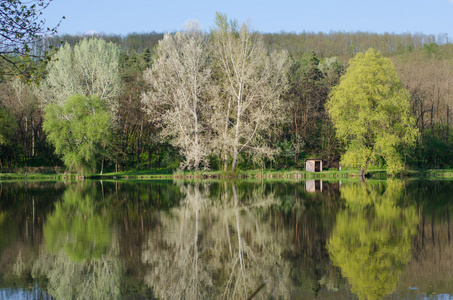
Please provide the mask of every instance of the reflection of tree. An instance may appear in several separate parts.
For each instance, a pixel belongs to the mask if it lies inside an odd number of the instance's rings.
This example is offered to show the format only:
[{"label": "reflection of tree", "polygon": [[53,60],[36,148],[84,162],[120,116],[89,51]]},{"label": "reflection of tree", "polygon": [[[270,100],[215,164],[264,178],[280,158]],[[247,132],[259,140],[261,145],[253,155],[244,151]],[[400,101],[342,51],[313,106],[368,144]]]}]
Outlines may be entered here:
[{"label": "reflection of tree", "polygon": [[212,282],[206,270],[202,266],[199,255],[199,245],[200,227],[199,212],[204,208],[206,199],[202,194],[197,183],[196,187],[187,186],[182,188],[186,194],[185,200],[179,209],[172,210],[171,214],[168,218],[164,217],[161,218],[163,232],[156,232],[160,237],[160,245],[153,245],[151,241],[148,249],[143,252],[143,261],[152,265],[154,268],[152,272],[148,274],[145,280],[156,289],[158,296],[167,299],[175,299],[179,298],[194,299],[198,298],[202,299],[206,297],[206,289],[212,286]]},{"label": "reflection of tree", "polygon": [[204,298],[246,299],[265,282],[266,286],[258,294],[267,298],[272,295],[288,297],[291,292],[290,265],[282,256],[288,240],[289,233],[282,230],[276,235],[270,222],[265,222],[257,211],[261,212],[277,202],[272,193],[262,198],[258,196],[248,203],[241,201],[234,183],[230,189],[225,182],[225,190],[220,199],[212,200],[207,199],[207,186],[197,184],[180,187],[187,193],[182,205],[161,216],[160,225],[151,235],[142,256],[143,262],[150,264],[152,269],[144,280],[153,287],[159,297],[171,299],[177,297],[189,299]]},{"label": "reflection of tree", "polygon": [[58,253],[60,249],[64,247],[67,255],[73,260],[78,261],[82,261],[86,259],[99,259],[106,251],[111,241],[108,216],[98,214],[96,204],[96,192],[93,188],[87,189],[79,186],[69,188],[63,196],[63,202],[55,204],[55,210],[47,219],[44,229],[45,242],[47,250],[52,253]]},{"label": "reflection of tree", "polygon": [[[44,275],[48,281],[47,292],[53,297],[57,299],[115,299],[119,298],[120,290],[120,280],[122,272],[122,267],[119,260],[113,254],[112,248],[107,255],[103,255],[99,260],[86,260],[82,262],[74,262],[61,251],[57,255],[52,255],[43,252],[33,266],[32,275],[35,278]],[[111,248],[118,247],[118,244],[112,244]]]},{"label": "reflection of tree", "polygon": [[404,190],[402,182],[389,180],[385,192],[381,194],[378,188],[366,184],[343,186],[340,191],[346,202],[349,208],[337,214],[337,222],[327,246],[334,265],[340,267],[343,276],[348,278],[352,291],[358,295],[360,299],[377,299],[392,292],[396,287],[397,282],[404,266],[411,259],[411,239],[416,233],[416,227],[418,223],[418,217],[414,207],[402,208],[395,205],[401,198]]},{"label": "reflection of tree", "polygon": [[105,210],[97,200],[96,190],[92,187],[83,184],[70,187],[63,196],[63,201],[56,204],[54,212],[48,217],[44,227],[45,251],[43,250],[33,267],[32,274],[34,278],[45,276],[48,280],[48,292],[54,297],[61,299],[110,299],[118,298],[120,293],[120,281],[122,266],[117,258],[118,246],[117,235],[111,233],[109,218]]}]

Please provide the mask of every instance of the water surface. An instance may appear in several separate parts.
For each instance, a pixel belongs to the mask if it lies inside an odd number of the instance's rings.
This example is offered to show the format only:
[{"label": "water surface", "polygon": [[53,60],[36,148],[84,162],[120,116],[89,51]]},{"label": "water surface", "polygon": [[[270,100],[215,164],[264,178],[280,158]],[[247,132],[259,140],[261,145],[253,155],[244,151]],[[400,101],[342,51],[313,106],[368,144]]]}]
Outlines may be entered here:
[{"label": "water surface", "polygon": [[448,299],[453,297],[453,247],[451,243],[450,213],[453,209],[453,181],[394,180],[361,182],[350,180],[342,182],[334,181],[281,182],[275,181],[211,181],[189,182],[157,181],[126,182],[86,181],[81,183],[49,182],[0,182],[0,298],[25,299],[179,299],[263,299],[396,299],[433,298]]}]

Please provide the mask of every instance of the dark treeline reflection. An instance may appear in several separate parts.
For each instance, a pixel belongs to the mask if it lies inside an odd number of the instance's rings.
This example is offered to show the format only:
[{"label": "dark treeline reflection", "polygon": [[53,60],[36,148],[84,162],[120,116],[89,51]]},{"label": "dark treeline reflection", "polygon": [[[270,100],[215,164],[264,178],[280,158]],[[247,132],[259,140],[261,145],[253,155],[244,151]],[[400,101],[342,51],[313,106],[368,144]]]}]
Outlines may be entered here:
[{"label": "dark treeline reflection", "polygon": [[26,291],[29,298],[86,299],[156,298],[167,299],[240,299],[299,298],[310,299],[341,298],[378,299],[396,294],[406,298],[420,295],[453,293],[453,272],[449,267],[453,261],[450,228],[452,181],[410,181],[388,180],[361,182],[277,182],[251,181],[175,182],[171,181],[54,183],[0,183],[0,295],[10,298]]}]

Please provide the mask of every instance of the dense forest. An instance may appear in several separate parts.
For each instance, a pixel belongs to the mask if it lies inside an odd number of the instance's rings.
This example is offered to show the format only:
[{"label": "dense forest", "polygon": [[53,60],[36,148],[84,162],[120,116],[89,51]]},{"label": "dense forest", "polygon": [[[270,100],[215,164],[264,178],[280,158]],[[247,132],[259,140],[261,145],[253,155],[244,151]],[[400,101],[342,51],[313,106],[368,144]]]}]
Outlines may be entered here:
[{"label": "dense forest", "polygon": [[[451,168],[453,140],[451,126],[453,48],[446,35],[400,34],[378,34],[362,32],[298,33],[258,33],[218,13],[216,27],[205,33],[194,21],[184,31],[167,34],[159,33],[133,33],[126,36],[101,34],[94,36],[55,35],[47,37],[34,45],[33,52],[37,57],[51,45],[50,62],[10,55],[12,61],[29,60],[15,75],[5,74],[0,79],[0,166],[3,171],[12,171],[19,167],[65,166],[69,171],[86,172],[121,171],[166,168],[229,170],[259,168],[301,168],[305,158],[323,158],[327,163],[327,168],[337,168],[346,146],[337,136],[326,106],[330,93],[348,69],[350,59],[373,48],[392,61],[399,77],[410,95],[410,106],[419,134],[414,145],[404,151],[404,166],[415,168]],[[386,162],[378,157],[371,162],[379,168]],[[187,66],[193,61],[194,72]],[[236,66],[244,67],[238,73]]]}]

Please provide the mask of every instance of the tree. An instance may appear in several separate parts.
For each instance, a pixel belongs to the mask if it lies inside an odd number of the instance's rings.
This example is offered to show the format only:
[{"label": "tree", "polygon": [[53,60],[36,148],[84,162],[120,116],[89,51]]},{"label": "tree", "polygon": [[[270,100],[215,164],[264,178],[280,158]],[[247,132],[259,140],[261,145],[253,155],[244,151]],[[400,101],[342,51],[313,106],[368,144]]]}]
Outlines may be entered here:
[{"label": "tree", "polygon": [[387,162],[387,171],[392,174],[403,171],[403,162],[400,149],[404,146],[414,145],[418,132],[411,112],[409,100],[410,96],[404,87],[396,72],[392,62],[373,49],[369,49],[365,54],[360,53],[350,60],[350,66],[341,80],[339,85],[333,88],[327,103],[327,109],[334,124],[337,136],[345,142],[347,146],[346,152],[341,159],[342,165],[359,167],[363,176],[367,168],[376,156],[382,157]]},{"label": "tree", "polygon": [[54,145],[56,154],[63,155],[63,160],[65,164],[71,171],[84,172],[94,172],[99,155],[103,153],[104,145],[109,141],[110,116],[105,107],[105,102],[96,96],[87,97],[80,95],[76,95],[67,99],[63,107],[56,104],[49,104],[45,109],[45,120],[43,126],[50,142]]},{"label": "tree", "polygon": [[195,21],[187,23],[185,31],[172,35],[166,34],[157,47],[157,58],[150,69],[145,74],[145,79],[151,86],[151,91],[143,95],[142,101],[148,114],[155,120],[159,120],[163,128],[162,133],[163,137],[168,137],[173,145],[180,148],[185,158],[185,162],[181,165],[189,169],[194,168],[197,172],[201,164],[208,165],[208,146],[209,138],[207,132],[207,124],[203,119],[207,109],[206,100],[206,94],[210,87],[210,77],[211,73],[209,65],[207,39],[199,24]]},{"label": "tree", "polygon": [[48,59],[47,53],[31,48],[38,46],[45,37],[56,33],[59,24],[52,28],[47,27],[41,16],[52,0],[29,0],[25,1],[19,0],[2,0],[0,4],[0,35],[2,39],[0,53],[0,76],[20,73],[23,74],[26,69],[23,60],[16,59],[17,56],[26,57],[31,57],[39,59],[45,58]]},{"label": "tree", "polygon": [[47,69],[48,73],[46,79],[39,89],[39,95],[44,104],[51,103],[64,104],[65,100],[74,95],[80,94],[86,96],[95,95],[106,102],[107,108],[113,115],[116,114],[118,103],[117,98],[120,89],[119,64],[119,56],[120,50],[118,46],[112,43],[107,43],[105,40],[92,38],[90,39],[84,39],[72,48],[69,44],[65,44],[55,55],[53,60],[48,64]]},{"label": "tree", "polygon": [[[284,133],[291,133],[291,140],[293,145],[298,146],[302,141],[304,146],[304,151],[319,156],[322,148],[320,141],[322,137],[322,127],[325,126],[326,115],[324,106],[328,93],[328,88],[325,83],[324,73],[319,68],[320,61],[314,52],[310,52],[300,57],[300,59],[294,62],[289,72],[289,90],[286,95],[290,109],[291,118],[290,129]],[[300,152],[300,148],[295,154],[294,159],[297,165]],[[293,147],[296,149],[301,147]]]},{"label": "tree", "polygon": [[[4,108],[0,107],[0,153],[4,151],[5,146],[8,146],[12,144],[12,140],[14,136],[17,126],[13,116],[9,111]],[[3,170],[3,164],[2,162],[3,154],[1,158],[0,156],[0,169]]]},{"label": "tree", "polygon": [[212,44],[219,89],[218,99],[213,102],[214,112],[212,120],[213,127],[218,136],[218,147],[224,157],[224,169],[226,169],[229,154],[233,154],[232,170],[235,171],[238,161],[239,153],[249,150],[254,156],[271,158],[278,152],[269,146],[269,133],[279,124],[285,122],[284,105],[280,95],[287,89],[287,78],[286,74],[289,67],[289,58],[286,51],[268,53],[260,34],[250,32],[250,27],[244,24],[239,28],[235,22],[228,22],[226,15],[217,13],[216,26],[212,31]]}]

